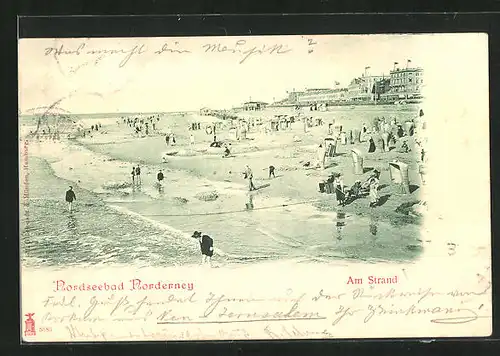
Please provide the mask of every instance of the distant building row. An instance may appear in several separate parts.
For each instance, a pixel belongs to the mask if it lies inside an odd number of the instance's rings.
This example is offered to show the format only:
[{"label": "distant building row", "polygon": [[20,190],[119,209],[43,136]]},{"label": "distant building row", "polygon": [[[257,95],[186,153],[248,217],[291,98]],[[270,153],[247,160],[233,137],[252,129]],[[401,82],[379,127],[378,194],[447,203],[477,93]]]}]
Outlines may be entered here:
[{"label": "distant building row", "polygon": [[[320,88],[289,92],[287,98],[273,104],[275,105],[301,105],[299,106],[318,104],[345,104],[368,103],[392,103],[400,101],[411,102],[418,102],[422,97],[422,89],[424,85],[423,69],[418,67],[408,68],[403,69],[395,68],[387,75],[372,75],[362,74],[360,77],[354,78],[346,88]],[[238,109],[248,111],[261,110],[270,104],[259,101],[250,101],[245,103]],[[204,108],[200,110],[200,115],[216,115],[221,113],[214,110]],[[336,86],[340,83],[336,82]]]},{"label": "distant building row", "polygon": [[376,102],[394,102],[400,100],[405,100],[410,101],[422,99],[422,88],[424,84],[423,72],[422,68],[393,69],[388,76],[386,75],[377,76],[373,75],[363,75],[352,80],[347,88],[341,88],[331,89],[327,88],[321,89],[310,89],[303,91],[295,91],[288,93],[288,97],[285,101],[289,104],[306,105],[317,103],[343,103]]}]

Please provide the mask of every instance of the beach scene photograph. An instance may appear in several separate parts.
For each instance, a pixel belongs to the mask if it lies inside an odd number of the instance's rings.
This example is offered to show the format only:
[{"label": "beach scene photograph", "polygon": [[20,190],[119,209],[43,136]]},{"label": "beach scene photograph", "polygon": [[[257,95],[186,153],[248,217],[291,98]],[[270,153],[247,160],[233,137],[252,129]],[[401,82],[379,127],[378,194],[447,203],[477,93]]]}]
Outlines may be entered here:
[{"label": "beach scene photograph", "polygon": [[[51,293],[82,292],[103,281],[110,291],[130,288],[144,294],[159,288],[179,293],[216,288],[221,294],[252,289],[276,295],[289,289],[315,292],[332,283],[342,289],[368,284],[375,286],[396,286],[408,279],[408,270],[415,268],[414,286],[431,276],[433,265],[455,274],[447,278],[451,287],[459,278],[457,259],[468,261],[472,252],[480,265],[489,261],[489,199],[489,175],[479,174],[489,167],[487,149],[487,77],[466,71],[480,60],[472,57],[470,66],[450,59],[462,51],[466,37],[420,35],[299,36],[242,37],[21,39],[19,46],[19,85],[20,239],[23,299],[40,288]],[[187,336],[170,328],[162,334],[143,330],[131,339],[176,339],[253,338],[251,329],[213,336],[203,328]],[[58,319],[39,311],[42,325],[65,325],[59,338],[95,340],[103,336],[94,330],[85,332],[67,323],[87,321],[75,317]],[[282,331],[256,326],[255,338],[336,338],[337,334],[328,332]],[[465,197],[470,178],[486,194],[474,193],[470,205]],[[477,81],[476,90],[463,94],[458,83]],[[477,167],[476,174],[459,171],[459,160],[463,169],[469,161]],[[41,300],[27,299],[26,304],[50,306],[50,298]],[[376,327],[366,329],[363,335],[384,336]],[[459,152],[466,136],[469,156]],[[354,321],[343,330],[353,336]],[[476,212],[455,208],[464,203]],[[468,232],[482,238],[461,238]],[[460,71],[460,80],[450,73]],[[478,118],[471,124],[468,114]]]}]

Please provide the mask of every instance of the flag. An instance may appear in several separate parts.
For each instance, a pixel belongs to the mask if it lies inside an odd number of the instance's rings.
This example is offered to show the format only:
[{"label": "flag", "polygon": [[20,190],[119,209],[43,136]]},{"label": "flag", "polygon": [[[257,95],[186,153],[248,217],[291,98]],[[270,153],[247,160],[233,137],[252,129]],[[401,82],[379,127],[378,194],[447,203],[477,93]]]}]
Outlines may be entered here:
[{"label": "flag", "polygon": [[366,67],[364,68],[367,69],[371,68],[372,67],[368,66]]},{"label": "flag", "polygon": [[398,62],[394,62],[395,65],[400,64]]}]

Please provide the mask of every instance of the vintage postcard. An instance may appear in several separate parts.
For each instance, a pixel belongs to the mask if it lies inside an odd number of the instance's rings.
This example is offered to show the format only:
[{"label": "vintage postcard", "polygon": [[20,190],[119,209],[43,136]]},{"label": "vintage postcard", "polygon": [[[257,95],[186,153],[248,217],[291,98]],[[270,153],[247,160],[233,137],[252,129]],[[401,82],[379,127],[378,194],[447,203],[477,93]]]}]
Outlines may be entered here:
[{"label": "vintage postcard", "polygon": [[20,167],[21,337],[23,342],[69,342],[387,338],[479,337],[492,333],[489,122],[488,37],[482,33],[455,34],[271,36],[228,37],[19,39],[19,151]]}]

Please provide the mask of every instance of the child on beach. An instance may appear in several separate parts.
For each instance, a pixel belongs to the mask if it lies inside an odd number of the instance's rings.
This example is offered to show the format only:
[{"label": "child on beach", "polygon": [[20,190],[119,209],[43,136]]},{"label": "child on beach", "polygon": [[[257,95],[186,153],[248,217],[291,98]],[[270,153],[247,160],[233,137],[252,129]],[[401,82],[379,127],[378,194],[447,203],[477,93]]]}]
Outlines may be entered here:
[{"label": "child on beach", "polygon": [[193,145],[195,144],[195,139],[193,134],[190,134],[190,144]]},{"label": "child on beach", "polygon": [[228,144],[224,144],[224,153],[223,158],[229,157],[230,155],[230,151],[227,145]]}]

